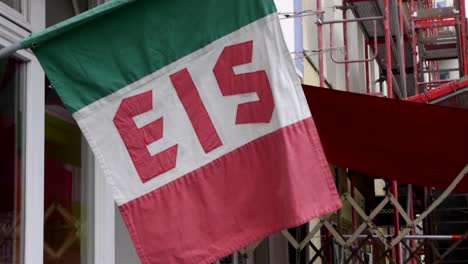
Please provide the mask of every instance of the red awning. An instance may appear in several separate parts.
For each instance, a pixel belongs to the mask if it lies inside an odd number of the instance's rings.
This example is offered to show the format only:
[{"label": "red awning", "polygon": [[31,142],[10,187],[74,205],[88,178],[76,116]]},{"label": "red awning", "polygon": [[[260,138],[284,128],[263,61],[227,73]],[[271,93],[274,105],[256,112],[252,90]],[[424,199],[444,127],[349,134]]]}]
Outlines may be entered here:
[{"label": "red awning", "polygon": [[[376,177],[423,186],[446,188],[468,163],[468,109],[416,103],[343,92],[309,86],[303,86],[311,111],[317,126],[328,161],[332,164],[364,173]],[[456,190],[468,192],[468,176],[459,186]]]}]

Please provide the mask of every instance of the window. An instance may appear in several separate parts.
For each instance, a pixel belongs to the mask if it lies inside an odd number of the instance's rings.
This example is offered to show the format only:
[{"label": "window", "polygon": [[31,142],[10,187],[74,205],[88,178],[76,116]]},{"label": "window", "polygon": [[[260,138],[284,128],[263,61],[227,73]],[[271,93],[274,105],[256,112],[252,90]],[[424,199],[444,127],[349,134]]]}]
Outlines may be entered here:
[{"label": "window", "polygon": [[19,0],[0,0],[0,2],[4,3],[10,7],[21,13],[22,8],[22,4],[21,2],[23,1]]},{"label": "window", "polygon": [[87,238],[91,236],[93,227],[92,214],[89,209],[94,201],[89,186],[93,176],[86,163],[87,158],[84,154],[86,146],[83,141],[80,130],[52,87],[48,85],[45,93],[46,97],[45,104],[45,139],[44,210],[44,263],[64,263],[71,264],[90,263],[91,252],[87,252],[89,245]]},{"label": "window", "polygon": [[22,164],[21,147],[22,149],[21,111],[20,66],[20,62],[12,59],[0,60],[0,163],[0,263],[11,264],[16,263],[20,263],[21,251],[22,215],[22,175],[21,170]]}]

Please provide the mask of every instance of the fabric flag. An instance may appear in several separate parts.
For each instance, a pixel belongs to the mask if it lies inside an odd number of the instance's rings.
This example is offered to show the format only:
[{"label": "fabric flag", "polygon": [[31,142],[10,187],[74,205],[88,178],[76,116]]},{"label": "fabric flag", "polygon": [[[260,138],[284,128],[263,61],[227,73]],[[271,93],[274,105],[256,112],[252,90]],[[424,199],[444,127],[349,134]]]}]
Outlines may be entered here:
[{"label": "fabric flag", "polygon": [[303,223],[338,209],[341,205],[315,126],[288,51],[285,45],[274,4],[271,0],[181,0],[159,1],[152,0],[124,1],[115,0],[27,39],[22,43],[34,51],[55,89],[80,126],[112,190],[142,263],[210,263],[268,235]]}]

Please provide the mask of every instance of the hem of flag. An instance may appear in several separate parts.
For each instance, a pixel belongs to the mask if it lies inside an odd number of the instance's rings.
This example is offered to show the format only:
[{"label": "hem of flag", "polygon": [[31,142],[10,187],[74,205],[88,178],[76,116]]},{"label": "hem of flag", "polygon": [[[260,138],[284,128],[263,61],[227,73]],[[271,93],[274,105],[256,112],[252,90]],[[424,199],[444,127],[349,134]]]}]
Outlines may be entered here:
[{"label": "hem of flag", "polygon": [[[225,250],[218,254],[208,258],[203,261],[196,263],[203,264],[207,264],[215,262],[240,250],[249,246],[256,242],[287,229],[297,227],[310,222],[313,220],[336,211],[342,207],[341,201],[331,206],[324,209],[320,211],[315,212],[309,215],[298,221],[292,223],[288,225],[279,225],[276,227],[271,229],[271,231],[264,232],[260,232],[237,243],[233,243],[233,245],[225,248]],[[144,264],[151,264],[156,263],[150,261],[145,258],[147,257],[141,254],[142,250],[141,243],[136,236],[133,240],[135,248],[139,256]],[[128,222],[127,220],[129,216],[122,209],[120,211],[129,230],[130,233],[132,228],[134,230],[133,223]]]}]

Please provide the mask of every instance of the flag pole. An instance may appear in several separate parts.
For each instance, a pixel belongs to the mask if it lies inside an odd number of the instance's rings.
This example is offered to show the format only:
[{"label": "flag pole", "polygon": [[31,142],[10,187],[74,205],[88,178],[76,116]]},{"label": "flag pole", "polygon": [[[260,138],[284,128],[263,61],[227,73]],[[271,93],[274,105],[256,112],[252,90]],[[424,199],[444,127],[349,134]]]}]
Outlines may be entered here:
[{"label": "flag pole", "polygon": [[19,50],[24,49],[24,48],[21,42],[18,42],[6,47],[0,49],[0,59],[6,58],[14,53]]}]

